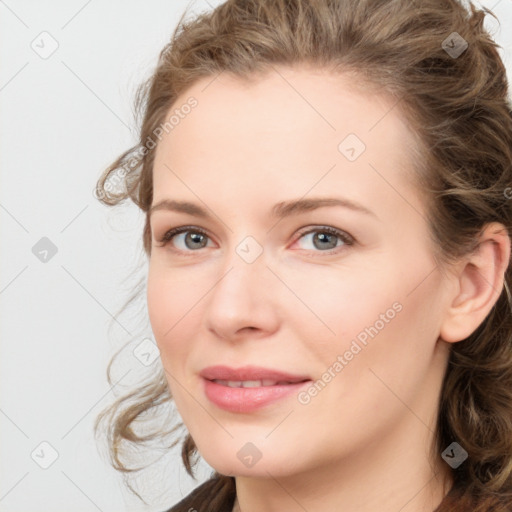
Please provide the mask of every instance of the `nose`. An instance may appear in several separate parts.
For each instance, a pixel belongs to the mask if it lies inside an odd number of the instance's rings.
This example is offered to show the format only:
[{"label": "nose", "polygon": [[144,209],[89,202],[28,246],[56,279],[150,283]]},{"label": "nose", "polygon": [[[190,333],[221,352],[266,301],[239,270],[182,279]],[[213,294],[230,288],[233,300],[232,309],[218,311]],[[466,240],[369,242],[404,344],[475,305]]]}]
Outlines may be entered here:
[{"label": "nose", "polygon": [[204,318],[208,330],[216,336],[226,340],[237,341],[248,336],[254,338],[267,336],[275,332],[279,326],[279,306],[277,302],[279,293],[276,289],[278,283],[275,277],[267,267],[264,251],[255,261],[248,263],[234,249],[226,261],[218,280],[209,295],[209,300]]}]

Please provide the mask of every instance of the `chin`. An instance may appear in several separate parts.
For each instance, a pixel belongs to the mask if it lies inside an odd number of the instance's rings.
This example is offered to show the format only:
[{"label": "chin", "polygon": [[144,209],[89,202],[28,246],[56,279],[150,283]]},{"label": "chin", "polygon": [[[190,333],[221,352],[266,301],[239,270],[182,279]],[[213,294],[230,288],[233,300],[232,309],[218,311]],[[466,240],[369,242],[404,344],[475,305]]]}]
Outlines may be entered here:
[{"label": "chin", "polygon": [[[286,457],[281,460],[281,458],[275,458],[275,452],[273,458],[266,457],[262,453],[261,458],[250,460],[250,456],[244,455],[243,451],[240,455],[240,450],[238,447],[231,457],[227,457],[225,453],[206,453],[200,452],[204,460],[214,469],[219,473],[227,476],[260,478],[268,478],[269,474],[276,477],[289,475],[293,469],[286,462]],[[246,448],[246,454],[251,450]]]}]

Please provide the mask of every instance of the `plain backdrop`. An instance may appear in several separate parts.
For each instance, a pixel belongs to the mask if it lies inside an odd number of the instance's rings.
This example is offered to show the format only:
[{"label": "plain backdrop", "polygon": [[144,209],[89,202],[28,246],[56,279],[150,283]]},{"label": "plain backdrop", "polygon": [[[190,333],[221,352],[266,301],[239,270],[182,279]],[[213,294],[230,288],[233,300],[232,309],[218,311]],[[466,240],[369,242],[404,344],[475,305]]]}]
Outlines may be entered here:
[{"label": "plain backdrop", "polygon": [[[0,293],[1,321],[0,394],[0,512],[63,512],[164,511],[205,480],[211,468],[202,461],[197,482],[185,474],[177,448],[163,453],[164,457],[148,471],[137,489],[150,504],[144,505],[126,490],[118,473],[109,466],[107,458],[94,439],[92,428],[96,415],[122,391],[158,365],[158,358],[149,366],[136,357],[135,347],[154,341],[145,313],[144,296],[124,316],[116,314],[139,279],[143,279],[146,266],[140,239],[143,219],[134,205],[111,210],[99,204],[93,194],[94,185],[102,170],[137,140],[132,110],[134,94],[139,83],[151,73],[160,52],[189,2],[182,0],[121,1],[77,0],[0,0],[0,89],[1,173],[0,200],[1,252]],[[512,77],[512,0],[481,1],[499,16],[501,28],[490,18],[485,23],[502,47],[501,54]],[[106,380],[106,367],[114,351],[132,339],[131,347],[111,386]],[[195,0],[190,12],[208,11],[221,1]]]}]

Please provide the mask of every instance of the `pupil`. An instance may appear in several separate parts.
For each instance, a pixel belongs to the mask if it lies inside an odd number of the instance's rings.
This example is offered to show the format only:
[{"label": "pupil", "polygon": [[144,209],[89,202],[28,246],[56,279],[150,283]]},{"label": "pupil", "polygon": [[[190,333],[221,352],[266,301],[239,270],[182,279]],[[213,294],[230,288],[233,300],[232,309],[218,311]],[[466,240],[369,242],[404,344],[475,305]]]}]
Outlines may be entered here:
[{"label": "pupil", "polygon": [[[200,243],[203,242],[204,235],[203,235],[199,233],[188,233],[186,238],[186,242],[192,241],[191,242],[193,248],[197,248],[197,246],[193,244],[198,244],[200,247],[205,246]],[[189,246],[188,242],[186,246]]]},{"label": "pupil", "polygon": [[[336,247],[336,240],[335,235],[334,235],[327,233],[319,233],[314,236],[313,240],[315,244],[315,247],[319,248],[316,244],[316,242],[320,241],[320,248],[332,248]],[[325,242],[329,243],[329,241],[331,241],[330,245],[325,245]]]}]

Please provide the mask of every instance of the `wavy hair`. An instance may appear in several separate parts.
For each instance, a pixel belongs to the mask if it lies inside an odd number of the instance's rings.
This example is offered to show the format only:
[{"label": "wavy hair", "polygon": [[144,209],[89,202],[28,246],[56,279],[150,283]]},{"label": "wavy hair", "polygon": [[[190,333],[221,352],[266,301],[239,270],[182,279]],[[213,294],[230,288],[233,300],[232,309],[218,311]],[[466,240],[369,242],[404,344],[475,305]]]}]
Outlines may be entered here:
[{"label": "wavy hair", "polygon": [[[484,27],[485,15],[496,16],[488,9],[453,0],[229,0],[212,10],[187,20],[185,12],[160,56],[154,73],[138,90],[135,107],[140,116],[139,143],[119,156],[104,172],[96,185],[96,194],[105,205],[115,205],[129,199],[147,215],[142,240],[147,258],[151,253],[149,211],[153,196],[152,170],[156,140],[176,99],[198,80],[227,72],[249,81],[277,66],[309,65],[355,74],[362,85],[394,99],[407,118],[416,140],[416,167],[412,174],[428,205],[428,222],[439,264],[453,261],[475,249],[477,238],[487,223],[499,222],[512,234],[512,114],[506,71],[495,42]],[[453,471],[454,487],[438,507],[437,512],[462,510],[503,512],[512,510],[512,321],[510,289],[512,272],[509,264],[499,298],[481,325],[467,339],[453,344],[441,392],[435,440],[436,453],[440,453],[455,440],[468,452],[468,459]],[[112,404],[97,417],[94,432],[106,434],[113,467],[123,472],[138,471],[127,467],[120,457],[133,447],[154,439],[162,441],[172,433],[155,427],[145,435],[137,435],[132,427],[152,410],[172,400],[162,368],[158,374]],[[234,477],[213,473],[210,501],[225,502],[234,493]],[[193,477],[198,451],[189,433],[182,443],[182,459],[188,473]],[[453,55],[454,36],[463,52]],[[110,363],[106,374],[111,383],[110,369],[117,353]]]}]

